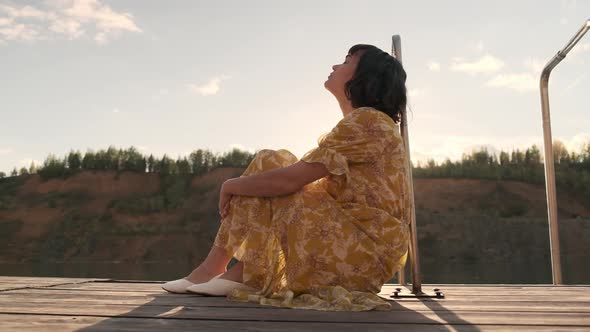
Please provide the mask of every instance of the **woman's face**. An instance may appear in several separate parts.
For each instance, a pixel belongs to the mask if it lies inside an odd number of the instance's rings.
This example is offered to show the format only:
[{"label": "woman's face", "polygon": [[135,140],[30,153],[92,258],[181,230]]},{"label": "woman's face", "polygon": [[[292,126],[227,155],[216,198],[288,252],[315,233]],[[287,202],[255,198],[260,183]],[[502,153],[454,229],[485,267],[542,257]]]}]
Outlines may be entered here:
[{"label": "woman's face", "polygon": [[357,51],[354,55],[346,55],[345,60],[342,64],[332,65],[333,72],[329,75],[328,80],[326,80],[324,84],[325,88],[331,92],[336,98],[345,98],[345,94],[344,89],[347,82],[352,79],[356,70],[358,62],[362,53],[361,51]]}]

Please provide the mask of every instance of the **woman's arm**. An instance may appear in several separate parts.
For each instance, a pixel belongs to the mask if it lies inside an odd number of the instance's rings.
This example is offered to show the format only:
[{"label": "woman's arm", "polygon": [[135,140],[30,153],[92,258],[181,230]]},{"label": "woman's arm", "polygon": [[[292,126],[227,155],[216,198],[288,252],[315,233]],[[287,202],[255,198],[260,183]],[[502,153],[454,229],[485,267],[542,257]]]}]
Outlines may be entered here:
[{"label": "woman's arm", "polygon": [[286,195],[293,193],[301,189],[305,185],[330,174],[324,165],[320,163],[308,163],[301,160],[296,163],[287,167],[271,169],[257,174],[229,179],[223,183],[223,190],[232,195],[237,195],[263,197],[270,197]]}]

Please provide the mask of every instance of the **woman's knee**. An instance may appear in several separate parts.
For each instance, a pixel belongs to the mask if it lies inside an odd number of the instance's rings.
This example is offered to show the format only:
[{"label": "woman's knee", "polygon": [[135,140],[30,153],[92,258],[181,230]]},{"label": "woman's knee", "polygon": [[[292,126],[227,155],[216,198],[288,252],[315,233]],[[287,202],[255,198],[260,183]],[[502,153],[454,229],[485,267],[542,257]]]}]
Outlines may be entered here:
[{"label": "woman's knee", "polygon": [[265,162],[266,164],[270,163],[272,167],[285,167],[297,162],[298,158],[292,153],[288,150],[284,149],[275,150],[271,149],[262,149],[256,154],[255,159],[258,158]]},{"label": "woman's knee", "polygon": [[243,172],[242,176],[246,176],[266,171],[271,169],[278,168],[286,167],[294,163],[298,160],[292,153],[287,150],[283,149],[276,150],[268,149],[262,149],[257,152],[253,159],[250,163],[246,170]]}]

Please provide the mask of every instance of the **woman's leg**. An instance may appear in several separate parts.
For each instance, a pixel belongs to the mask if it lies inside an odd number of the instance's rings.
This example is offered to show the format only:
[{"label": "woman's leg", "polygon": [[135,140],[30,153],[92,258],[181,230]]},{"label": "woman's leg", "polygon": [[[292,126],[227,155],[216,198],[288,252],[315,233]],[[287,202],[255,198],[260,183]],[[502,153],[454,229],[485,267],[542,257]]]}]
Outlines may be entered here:
[{"label": "woman's leg", "polygon": [[239,261],[235,264],[220,277],[221,279],[225,279],[238,282],[243,282],[243,273],[244,263]]},{"label": "woman's leg", "polygon": [[231,256],[226,253],[223,248],[213,245],[207,258],[184,279],[186,279],[194,283],[200,283],[205,282],[222,273],[221,278],[238,282],[242,282],[243,263],[239,262],[235,264],[227,271],[227,265],[231,259]]},{"label": "woman's leg", "polygon": [[[225,249],[215,243],[216,242],[225,243],[228,237],[228,229],[222,226],[220,229],[221,235],[219,232],[214,243],[206,259],[185,278],[194,283],[201,283],[207,281],[218,274],[225,273],[221,278],[239,282],[243,282],[243,276],[244,266],[243,262],[236,263],[231,269],[227,270],[227,265],[234,255],[230,255]],[[241,176],[246,176],[262,172],[271,169],[281,167],[285,167],[297,161],[296,156],[286,150],[276,150],[266,149],[259,151],[248,167]],[[232,206],[236,204],[242,197],[237,196],[232,199]],[[226,216],[223,224],[231,224],[231,216]],[[269,199],[255,198],[256,201],[266,201]],[[246,206],[242,206],[241,210],[246,209],[250,209]],[[255,214],[250,217],[259,217],[263,216]],[[240,229],[239,233],[243,233]]]},{"label": "woman's leg", "polygon": [[227,265],[231,259],[231,256],[226,253],[224,249],[217,246],[213,245],[206,259],[185,278],[186,279],[194,283],[201,283],[209,281],[211,278],[227,271]]}]

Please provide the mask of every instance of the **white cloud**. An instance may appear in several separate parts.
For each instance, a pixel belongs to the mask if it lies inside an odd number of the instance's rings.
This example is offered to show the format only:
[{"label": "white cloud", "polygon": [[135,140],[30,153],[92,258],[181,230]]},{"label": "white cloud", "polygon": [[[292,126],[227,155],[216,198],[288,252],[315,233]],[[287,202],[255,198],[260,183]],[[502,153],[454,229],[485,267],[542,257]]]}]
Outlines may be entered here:
[{"label": "white cloud", "polygon": [[217,94],[220,89],[220,85],[221,81],[231,78],[229,76],[225,75],[215,77],[211,78],[206,84],[201,85],[189,84],[188,87],[191,91],[200,94],[204,96],[213,95]]},{"label": "white cloud", "polygon": [[534,90],[538,89],[539,84],[539,80],[534,76],[530,73],[522,73],[518,74],[500,74],[486,82],[486,86],[496,87],[507,88],[521,92],[525,92]]},{"label": "white cloud", "polygon": [[561,23],[559,24],[565,25],[569,23],[567,22],[569,22],[567,18],[563,17],[561,17],[559,22]]},{"label": "white cloud", "polygon": [[145,152],[149,150],[149,147],[140,145],[136,147],[140,152]]},{"label": "white cloud", "polygon": [[429,71],[430,70],[435,72],[439,72],[440,70],[440,63],[434,61],[430,61],[428,64]]},{"label": "white cloud", "polygon": [[484,74],[489,74],[494,73],[501,69],[504,65],[503,61],[491,55],[487,54],[474,61],[470,62],[465,61],[463,58],[454,58],[451,66],[451,70],[467,73],[471,75]]},{"label": "white cloud", "polygon": [[31,6],[26,5],[20,8],[12,7],[4,4],[0,4],[0,11],[3,11],[11,17],[16,18],[27,18],[42,19],[46,17],[45,13]]},{"label": "white cloud", "polygon": [[139,33],[143,31],[134,23],[133,14],[114,12],[111,7],[96,0],[49,0],[44,2],[45,8],[38,9],[32,6],[0,5],[0,15],[4,13],[7,17],[0,16],[0,39],[12,41],[31,41],[51,39],[57,36],[62,36],[70,40],[77,39],[87,34],[88,30],[93,35],[93,39],[99,44],[104,44],[118,37],[124,32],[132,32]]},{"label": "white cloud", "polygon": [[532,57],[528,57],[523,61],[524,67],[529,71],[518,73],[505,73],[497,74],[486,82],[486,86],[498,88],[508,88],[522,93],[523,92],[535,91],[539,89],[539,81],[541,72],[545,65],[544,61],[540,59]]},{"label": "white cloud", "polygon": [[13,149],[9,148],[0,148],[0,155],[12,153],[13,151]]},{"label": "white cloud", "polygon": [[536,58],[528,57],[524,62],[525,67],[530,70],[534,73],[540,75],[540,74],[546,63],[546,62],[540,59]]},{"label": "white cloud", "polygon": [[0,17],[0,26],[2,26],[12,24],[13,20],[14,19],[10,18]]},{"label": "white cloud", "polygon": [[85,32],[85,30],[81,29],[81,23],[74,19],[63,19],[61,20],[57,20],[53,21],[49,28],[50,30],[59,34],[63,34],[70,40],[76,39],[82,36]]},{"label": "white cloud", "polygon": [[569,138],[557,138],[557,140],[561,141],[565,145],[569,152],[575,152],[577,153],[581,151],[586,145],[590,144],[590,133],[579,133]]},{"label": "white cloud", "polygon": [[17,40],[21,41],[30,42],[36,40],[41,39],[39,31],[31,27],[24,24],[14,24],[1,28],[0,29],[0,38],[1,38],[7,41],[13,41]]},{"label": "white cloud", "polygon": [[111,111],[114,113],[119,113],[120,111],[120,109],[119,108],[115,108]]}]

